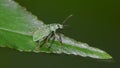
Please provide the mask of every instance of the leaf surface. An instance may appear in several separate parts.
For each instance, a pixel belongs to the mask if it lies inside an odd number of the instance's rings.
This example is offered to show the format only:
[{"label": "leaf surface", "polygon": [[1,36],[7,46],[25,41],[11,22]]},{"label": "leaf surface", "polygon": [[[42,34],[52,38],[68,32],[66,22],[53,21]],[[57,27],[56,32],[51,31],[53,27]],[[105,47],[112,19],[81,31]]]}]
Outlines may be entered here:
[{"label": "leaf surface", "polygon": [[[31,52],[40,53],[38,52],[54,53],[59,54],[63,53],[68,54],[79,55],[85,57],[90,57],[100,59],[111,59],[112,57],[104,51],[97,48],[91,47],[88,44],[80,42],[77,41],[67,37],[62,34],[62,40],[63,44],[60,46],[59,42],[56,39],[52,44],[52,40],[46,44],[44,44],[39,50],[37,47],[38,43],[33,41],[33,37],[32,36],[34,32],[35,31],[39,28],[40,28],[45,25],[42,21],[38,20],[36,16],[32,15],[31,13],[26,11],[26,9],[22,7],[17,3],[12,0],[0,0],[0,47],[7,47],[19,50],[20,51]],[[51,46],[49,49],[50,44]]]}]

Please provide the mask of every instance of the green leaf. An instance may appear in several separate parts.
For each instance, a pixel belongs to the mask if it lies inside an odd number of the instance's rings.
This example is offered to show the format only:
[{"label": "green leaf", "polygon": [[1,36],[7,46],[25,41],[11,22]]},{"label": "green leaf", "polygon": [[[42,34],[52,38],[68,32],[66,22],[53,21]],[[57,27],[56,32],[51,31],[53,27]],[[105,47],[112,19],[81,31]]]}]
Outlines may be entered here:
[{"label": "green leaf", "polygon": [[[37,19],[37,17],[33,15],[29,12],[27,12],[25,8],[22,7],[17,3],[12,0],[0,0],[0,47],[7,47],[19,50],[20,51],[31,52],[40,53],[38,52],[54,53],[58,54],[63,53],[68,54],[79,55],[85,57],[90,57],[100,59],[111,59],[112,57],[104,51],[101,50],[97,48],[91,47],[88,44],[76,41],[61,34],[62,36],[62,40],[63,44],[61,46],[57,40],[55,40],[52,44],[52,41],[49,42],[45,44],[39,50],[37,47],[37,42],[34,42],[33,39],[32,34],[33,36],[33,32],[42,26],[44,26],[43,22]],[[49,49],[50,44],[51,46]]]}]

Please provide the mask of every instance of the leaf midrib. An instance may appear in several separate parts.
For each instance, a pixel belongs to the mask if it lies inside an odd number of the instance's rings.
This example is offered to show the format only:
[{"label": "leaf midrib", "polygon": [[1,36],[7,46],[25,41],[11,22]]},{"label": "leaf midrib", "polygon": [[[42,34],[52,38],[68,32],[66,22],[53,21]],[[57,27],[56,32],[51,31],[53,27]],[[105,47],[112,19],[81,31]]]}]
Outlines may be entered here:
[{"label": "leaf midrib", "polygon": [[0,28],[0,30],[1,30],[14,33],[27,36],[31,36],[31,34],[26,33],[18,31],[8,29],[4,28]]}]

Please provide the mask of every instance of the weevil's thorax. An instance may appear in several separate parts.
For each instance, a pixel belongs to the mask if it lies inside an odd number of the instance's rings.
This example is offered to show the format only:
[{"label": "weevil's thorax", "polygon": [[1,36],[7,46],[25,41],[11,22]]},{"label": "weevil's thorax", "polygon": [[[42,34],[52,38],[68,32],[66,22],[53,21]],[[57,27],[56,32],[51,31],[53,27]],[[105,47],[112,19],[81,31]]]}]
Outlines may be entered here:
[{"label": "weevil's thorax", "polygon": [[58,29],[62,29],[63,27],[63,25],[59,24],[51,24],[49,25],[50,27],[51,32],[52,31],[56,31]]}]

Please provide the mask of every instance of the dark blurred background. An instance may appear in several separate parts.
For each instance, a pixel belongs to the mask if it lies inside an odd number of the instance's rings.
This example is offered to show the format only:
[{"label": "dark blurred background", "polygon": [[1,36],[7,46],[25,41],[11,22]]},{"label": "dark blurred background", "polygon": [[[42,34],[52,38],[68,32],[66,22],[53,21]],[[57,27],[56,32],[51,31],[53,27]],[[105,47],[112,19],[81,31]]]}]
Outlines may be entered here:
[{"label": "dark blurred background", "polygon": [[50,54],[42,53],[37,53],[39,54],[33,53],[27,53],[21,52],[8,48],[0,48],[0,68],[120,68],[120,23],[120,2],[117,0],[14,0],[20,3],[20,5],[21,5],[27,8],[27,10],[31,12],[35,15],[46,24],[55,23],[61,23],[68,15],[73,14],[74,16],[67,21],[65,25],[69,25],[64,28],[63,33],[67,36],[83,42],[87,43],[91,46],[99,48],[106,51],[107,52],[111,55],[112,55],[114,59],[112,60],[100,60],[89,58],[85,58],[78,56],[61,54],[61,55]]}]

